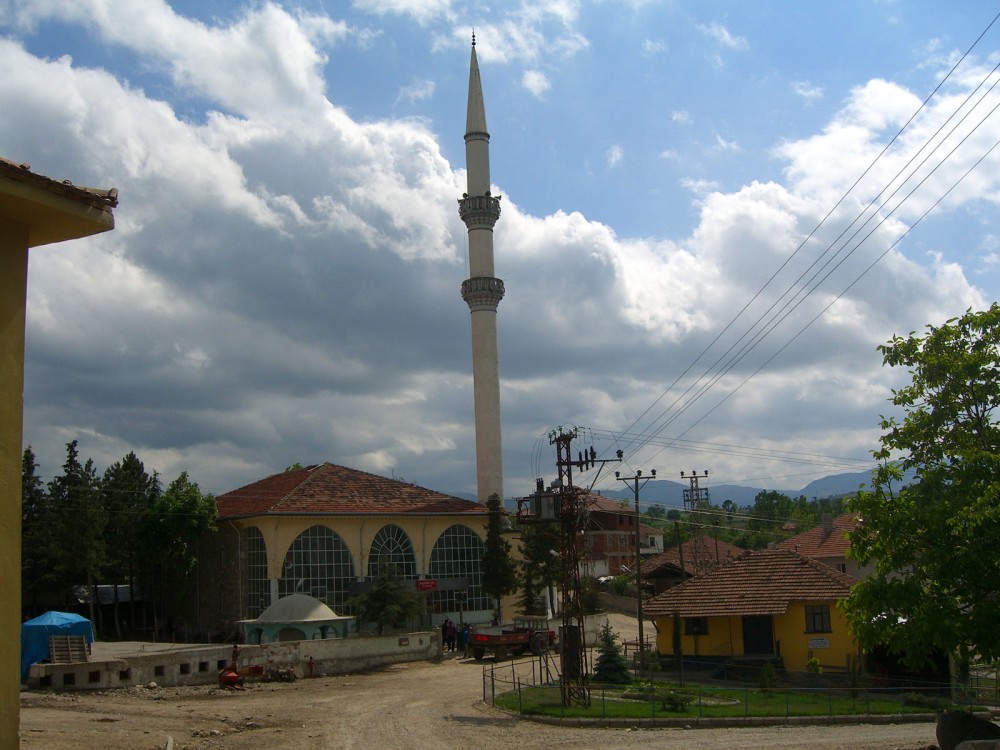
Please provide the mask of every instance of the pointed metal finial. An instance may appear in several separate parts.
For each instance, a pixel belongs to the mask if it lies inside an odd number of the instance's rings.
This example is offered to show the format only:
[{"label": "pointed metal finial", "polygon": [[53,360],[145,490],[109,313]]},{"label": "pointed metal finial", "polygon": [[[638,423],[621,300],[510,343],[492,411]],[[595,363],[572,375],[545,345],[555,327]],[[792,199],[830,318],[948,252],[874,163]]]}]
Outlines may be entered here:
[{"label": "pointed metal finial", "polygon": [[476,41],[474,29],[473,28],[472,35],[472,46],[475,47],[476,45]]}]

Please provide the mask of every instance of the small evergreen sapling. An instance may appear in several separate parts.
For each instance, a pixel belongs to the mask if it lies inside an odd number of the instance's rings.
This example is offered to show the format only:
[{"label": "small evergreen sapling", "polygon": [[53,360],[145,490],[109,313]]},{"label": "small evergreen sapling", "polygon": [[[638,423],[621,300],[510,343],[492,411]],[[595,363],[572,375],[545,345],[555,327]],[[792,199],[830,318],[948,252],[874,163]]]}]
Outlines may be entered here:
[{"label": "small evergreen sapling", "polygon": [[606,622],[598,633],[598,655],[594,675],[595,681],[599,683],[612,684],[625,684],[631,682],[631,676],[626,658],[618,641],[619,635],[611,629],[610,625]]}]

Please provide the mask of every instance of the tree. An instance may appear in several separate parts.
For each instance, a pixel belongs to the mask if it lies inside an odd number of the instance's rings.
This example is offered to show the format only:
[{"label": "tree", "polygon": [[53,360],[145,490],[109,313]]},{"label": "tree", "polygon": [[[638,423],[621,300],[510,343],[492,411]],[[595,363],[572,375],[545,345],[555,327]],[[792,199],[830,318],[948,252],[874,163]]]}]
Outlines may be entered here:
[{"label": "tree", "polygon": [[487,507],[489,511],[485,546],[481,562],[483,579],[483,589],[496,600],[496,611],[500,620],[501,598],[517,589],[517,568],[511,555],[511,545],[503,538],[504,524],[506,517],[499,496],[494,493],[488,498]]},{"label": "tree", "polygon": [[67,599],[73,586],[86,584],[90,595],[90,620],[95,623],[95,585],[106,559],[105,533],[106,521],[97,475],[91,458],[81,465],[78,455],[78,444],[75,440],[67,444],[67,456],[62,475],[53,478],[48,487],[49,506],[43,520],[45,529],[39,540],[39,552],[44,555],[49,570],[41,579],[59,589]]},{"label": "tree", "polygon": [[22,581],[22,603],[36,602],[47,565],[41,548],[45,531],[44,519],[49,510],[48,498],[43,482],[37,475],[38,466],[33,452],[30,446],[25,449],[22,459],[22,523],[21,527],[22,555],[21,577]]},{"label": "tree", "polygon": [[378,635],[383,635],[385,625],[397,627],[405,625],[410,617],[418,613],[420,609],[419,595],[408,589],[405,580],[401,578],[397,569],[384,564],[380,566],[370,589],[352,599],[350,603],[360,621],[375,622],[378,628]]},{"label": "tree", "polygon": [[182,472],[162,493],[155,497],[141,533],[144,553],[140,573],[144,591],[151,594],[161,613],[172,613],[186,594],[197,560],[197,540],[205,533],[215,529],[216,510],[215,499],[211,494],[202,494],[198,485],[190,480],[186,472]]},{"label": "tree", "polygon": [[551,611],[555,612],[555,601],[545,601],[546,596],[553,597],[554,586],[559,582],[561,575],[560,536],[559,523],[541,523],[521,524],[520,563],[520,577],[522,588],[522,595],[518,602],[524,614],[544,615]]},{"label": "tree", "polygon": [[[970,312],[939,327],[928,326],[925,336],[896,337],[880,348],[886,366],[908,368],[912,383],[893,392],[890,402],[904,411],[902,420],[882,417],[881,447],[873,454],[879,462],[870,491],[861,491],[850,507],[864,519],[852,536],[852,554],[862,565],[874,564],[875,572],[855,587],[847,601],[847,614],[863,647],[884,644],[915,666],[937,650],[990,660],[1000,657],[1000,539],[1000,431],[996,412],[1000,399],[1000,306],[994,304],[984,312]],[[906,471],[915,470],[916,479],[907,486],[899,486]]]},{"label": "tree", "polygon": [[[149,522],[149,518],[162,491],[158,477],[147,473],[143,464],[134,452],[129,452],[123,459],[111,465],[105,470],[101,484],[101,492],[107,515],[107,524],[105,534],[107,553],[105,579],[114,585],[114,627],[116,636],[122,637],[119,609],[118,584],[126,584],[130,603],[134,603],[140,558],[143,553],[142,529]],[[130,604],[132,615],[130,619],[134,624],[135,618],[134,607]]]},{"label": "tree", "polygon": [[605,622],[598,633],[597,656],[594,673],[595,682],[607,684],[624,684],[632,681],[627,660],[619,643],[619,635],[612,630],[609,623]]}]

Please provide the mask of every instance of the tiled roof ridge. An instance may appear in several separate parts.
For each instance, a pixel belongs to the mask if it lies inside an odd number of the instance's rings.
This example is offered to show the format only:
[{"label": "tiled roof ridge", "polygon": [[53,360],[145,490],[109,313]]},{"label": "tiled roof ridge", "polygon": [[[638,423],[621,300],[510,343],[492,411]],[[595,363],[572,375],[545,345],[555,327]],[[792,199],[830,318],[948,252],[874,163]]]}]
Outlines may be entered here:
[{"label": "tiled roof ridge", "polygon": [[[772,549],[750,550],[661,593],[649,601],[646,608],[649,613],[662,615],[672,610],[705,611],[705,606],[696,604],[708,595],[715,597],[722,593],[729,595],[735,594],[739,600],[751,604],[748,609],[763,612],[769,609],[773,612],[782,611],[791,601],[812,599],[788,585],[788,573],[795,573],[796,565],[810,568],[819,578],[807,574],[808,584],[803,579],[800,568],[795,580],[798,586],[818,587],[817,591],[827,590],[821,597],[831,596],[830,590],[847,592],[856,581],[854,577],[792,550]],[[770,582],[772,572],[776,577],[777,588],[755,589],[753,597],[746,599],[750,590],[743,591],[760,577],[763,571]],[[745,605],[741,604],[734,608],[731,600],[727,606],[717,599],[707,609],[734,612]]]},{"label": "tiled roof ridge", "polygon": [[109,212],[118,205],[118,188],[103,189],[79,186],[75,185],[69,180],[57,180],[31,171],[30,165],[26,163],[18,163],[0,156],[0,174],[19,182],[27,182],[56,194],[60,194],[103,211]]},{"label": "tiled roof ridge", "polygon": [[[306,475],[301,482],[298,482],[268,508],[268,512],[272,512],[281,507],[282,504],[289,500],[293,494],[298,492],[303,486],[308,484],[313,479],[319,475],[319,469],[331,464],[325,462],[321,464],[314,464],[303,467],[294,472],[306,472]],[[284,473],[292,473],[290,472],[277,472],[274,476]],[[264,481],[271,478],[267,477]]]}]

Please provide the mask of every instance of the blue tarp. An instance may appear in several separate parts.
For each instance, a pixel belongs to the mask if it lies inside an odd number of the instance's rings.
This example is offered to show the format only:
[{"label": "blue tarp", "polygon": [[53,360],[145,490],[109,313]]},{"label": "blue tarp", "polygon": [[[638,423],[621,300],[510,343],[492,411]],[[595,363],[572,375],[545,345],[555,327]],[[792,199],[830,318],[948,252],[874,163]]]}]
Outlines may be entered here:
[{"label": "blue tarp", "polygon": [[21,624],[21,682],[25,683],[32,664],[40,662],[49,657],[49,636],[83,635],[88,645],[94,641],[92,626],[88,619],[76,614],[51,611]]}]

